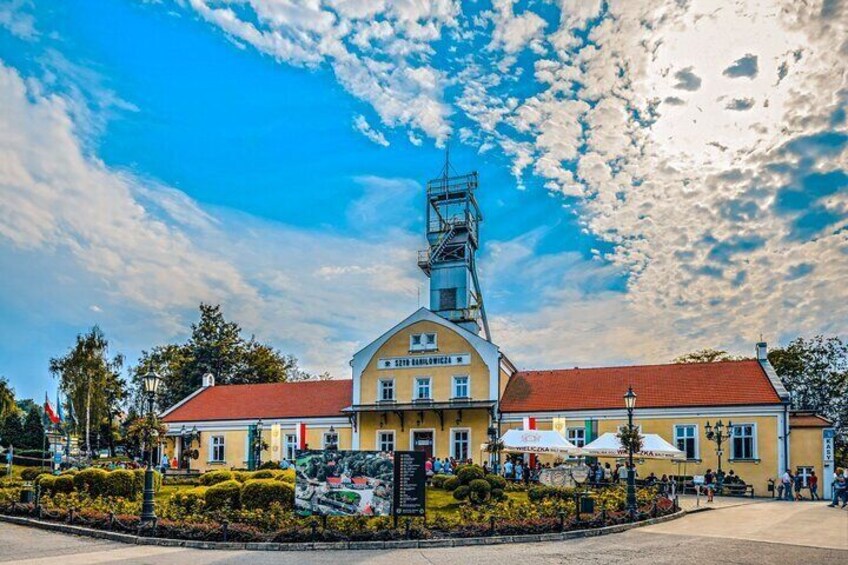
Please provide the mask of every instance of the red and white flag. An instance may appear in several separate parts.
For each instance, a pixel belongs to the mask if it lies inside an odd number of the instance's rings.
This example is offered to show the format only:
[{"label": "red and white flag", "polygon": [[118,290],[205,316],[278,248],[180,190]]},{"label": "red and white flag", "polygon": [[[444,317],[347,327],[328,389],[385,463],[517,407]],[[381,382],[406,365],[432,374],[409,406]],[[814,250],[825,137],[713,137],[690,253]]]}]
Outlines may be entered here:
[{"label": "red and white flag", "polygon": [[45,393],[45,400],[44,409],[45,413],[49,419],[53,424],[58,424],[61,420],[59,416],[54,409],[50,403],[47,393]]}]

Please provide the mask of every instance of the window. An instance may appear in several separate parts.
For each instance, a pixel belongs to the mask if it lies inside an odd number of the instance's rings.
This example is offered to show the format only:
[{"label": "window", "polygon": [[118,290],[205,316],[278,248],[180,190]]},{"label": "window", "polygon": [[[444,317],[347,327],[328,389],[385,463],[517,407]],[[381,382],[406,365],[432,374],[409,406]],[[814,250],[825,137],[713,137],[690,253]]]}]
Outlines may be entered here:
[{"label": "window", "polygon": [[441,311],[448,310],[453,310],[457,308],[457,288],[439,289],[439,308]]},{"label": "window", "polygon": [[796,474],[801,477],[803,487],[809,487],[809,479],[813,472],[814,468],[809,466],[798,466],[796,472]]},{"label": "window", "polygon": [[695,425],[674,425],[674,435],[676,447],[685,453],[687,459],[691,460],[698,459],[697,440],[697,429]]},{"label": "window", "polygon": [[379,451],[384,452],[393,452],[395,449],[395,435],[394,431],[378,431],[378,447]]},{"label": "window", "polygon": [[437,349],[437,333],[425,333],[421,334],[410,334],[410,351],[429,351]]},{"label": "window", "polygon": [[395,400],[395,396],[394,379],[381,379],[378,383],[378,400],[382,402],[386,402]]},{"label": "window", "polygon": [[338,433],[334,432],[325,432],[323,435],[323,448],[326,450],[338,450],[338,446],[339,440]]},{"label": "window", "polygon": [[431,379],[428,377],[420,377],[415,379],[415,385],[414,400],[427,400],[431,399]]},{"label": "window", "polygon": [[742,424],[732,426],[732,444],[731,459],[756,459],[755,447],[754,424]]},{"label": "window", "polygon": [[454,376],[453,379],[453,398],[470,398],[469,383],[469,376]]},{"label": "window", "polygon": [[297,445],[297,436],[294,434],[286,434],[285,439],[285,456],[288,461],[294,461],[296,457]]},{"label": "window", "polygon": [[211,436],[211,461],[218,462],[225,462],[225,443],[224,436]]},{"label": "window", "polygon": [[454,458],[460,461],[462,461],[469,459],[470,447],[470,431],[466,429],[461,430],[452,430],[452,446],[451,453]]},{"label": "window", "polygon": [[585,444],[585,428],[579,427],[574,427],[572,428],[567,428],[566,436],[568,441],[578,447],[583,447]]}]

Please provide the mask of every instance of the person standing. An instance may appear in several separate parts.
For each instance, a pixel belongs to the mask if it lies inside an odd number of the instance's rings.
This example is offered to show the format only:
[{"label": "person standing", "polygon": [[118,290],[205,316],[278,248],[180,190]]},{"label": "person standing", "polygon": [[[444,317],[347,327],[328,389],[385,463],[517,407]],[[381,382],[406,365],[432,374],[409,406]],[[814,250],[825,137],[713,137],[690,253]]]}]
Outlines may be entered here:
[{"label": "person standing", "polygon": [[836,507],[841,499],[843,502],[843,509],[845,506],[847,501],[846,498],[846,490],[848,490],[848,485],[846,485],[846,480],[845,473],[842,468],[837,468],[834,474],[834,479],[832,487],[832,501],[829,507]]},{"label": "person standing", "polygon": [[783,499],[787,501],[792,501],[793,499],[792,489],[793,479],[793,475],[791,474],[791,470],[787,468],[781,478],[781,483],[783,487]]},{"label": "person standing", "polygon": [[709,503],[713,502],[714,493],[715,489],[715,475],[712,471],[712,469],[708,469],[704,477],[704,481],[707,494],[707,502]]},{"label": "person standing", "polygon": [[821,500],[818,494],[818,478],[813,470],[808,480],[808,484],[810,492],[811,500]]},{"label": "person standing", "polygon": [[170,461],[167,454],[163,453],[161,458],[160,465],[160,469],[163,476],[165,475],[170,465]]}]

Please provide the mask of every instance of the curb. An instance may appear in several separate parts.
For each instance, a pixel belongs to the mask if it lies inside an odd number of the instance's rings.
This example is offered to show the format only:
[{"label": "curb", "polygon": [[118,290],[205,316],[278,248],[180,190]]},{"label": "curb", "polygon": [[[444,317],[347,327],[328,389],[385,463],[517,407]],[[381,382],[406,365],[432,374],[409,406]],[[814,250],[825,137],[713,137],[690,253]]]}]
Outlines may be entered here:
[{"label": "curb", "polygon": [[127,544],[212,550],[286,551],[418,549],[449,547],[455,547],[560,541],[592,537],[623,532],[636,528],[661,523],[679,518],[690,512],[680,510],[675,513],[634,523],[622,524],[593,529],[579,530],[557,533],[461,538],[440,538],[420,540],[366,541],[352,542],[317,542],[295,543],[257,542],[218,542],[145,537],[23,517],[0,515],[0,521],[19,525],[68,534],[108,540]]}]

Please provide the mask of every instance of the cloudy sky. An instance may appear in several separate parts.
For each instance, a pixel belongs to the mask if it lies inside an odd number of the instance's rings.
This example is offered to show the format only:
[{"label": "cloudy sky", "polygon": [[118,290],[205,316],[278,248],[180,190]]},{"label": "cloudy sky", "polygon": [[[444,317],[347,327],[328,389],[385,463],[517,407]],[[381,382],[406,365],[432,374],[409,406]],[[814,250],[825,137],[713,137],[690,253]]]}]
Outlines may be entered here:
[{"label": "cloudy sky", "polygon": [[0,369],[22,395],[38,396],[55,387],[47,371],[48,358],[66,351],[76,334],[97,323],[131,362],[146,347],[184,338],[200,301],[217,302],[249,332],[300,358],[305,368],[347,378],[350,354],[416,308],[427,284],[415,264],[415,251],[423,245],[423,182],[438,174],[447,142],[457,170],[479,170],[484,218],[480,271],[495,342],[524,368],[667,361],[679,354],[708,346],[749,354],[760,336],[775,344],[799,335],[848,333],[848,3],[839,0],[612,2],[573,0],[488,1],[418,0],[97,0],[6,0],[0,7]]}]

